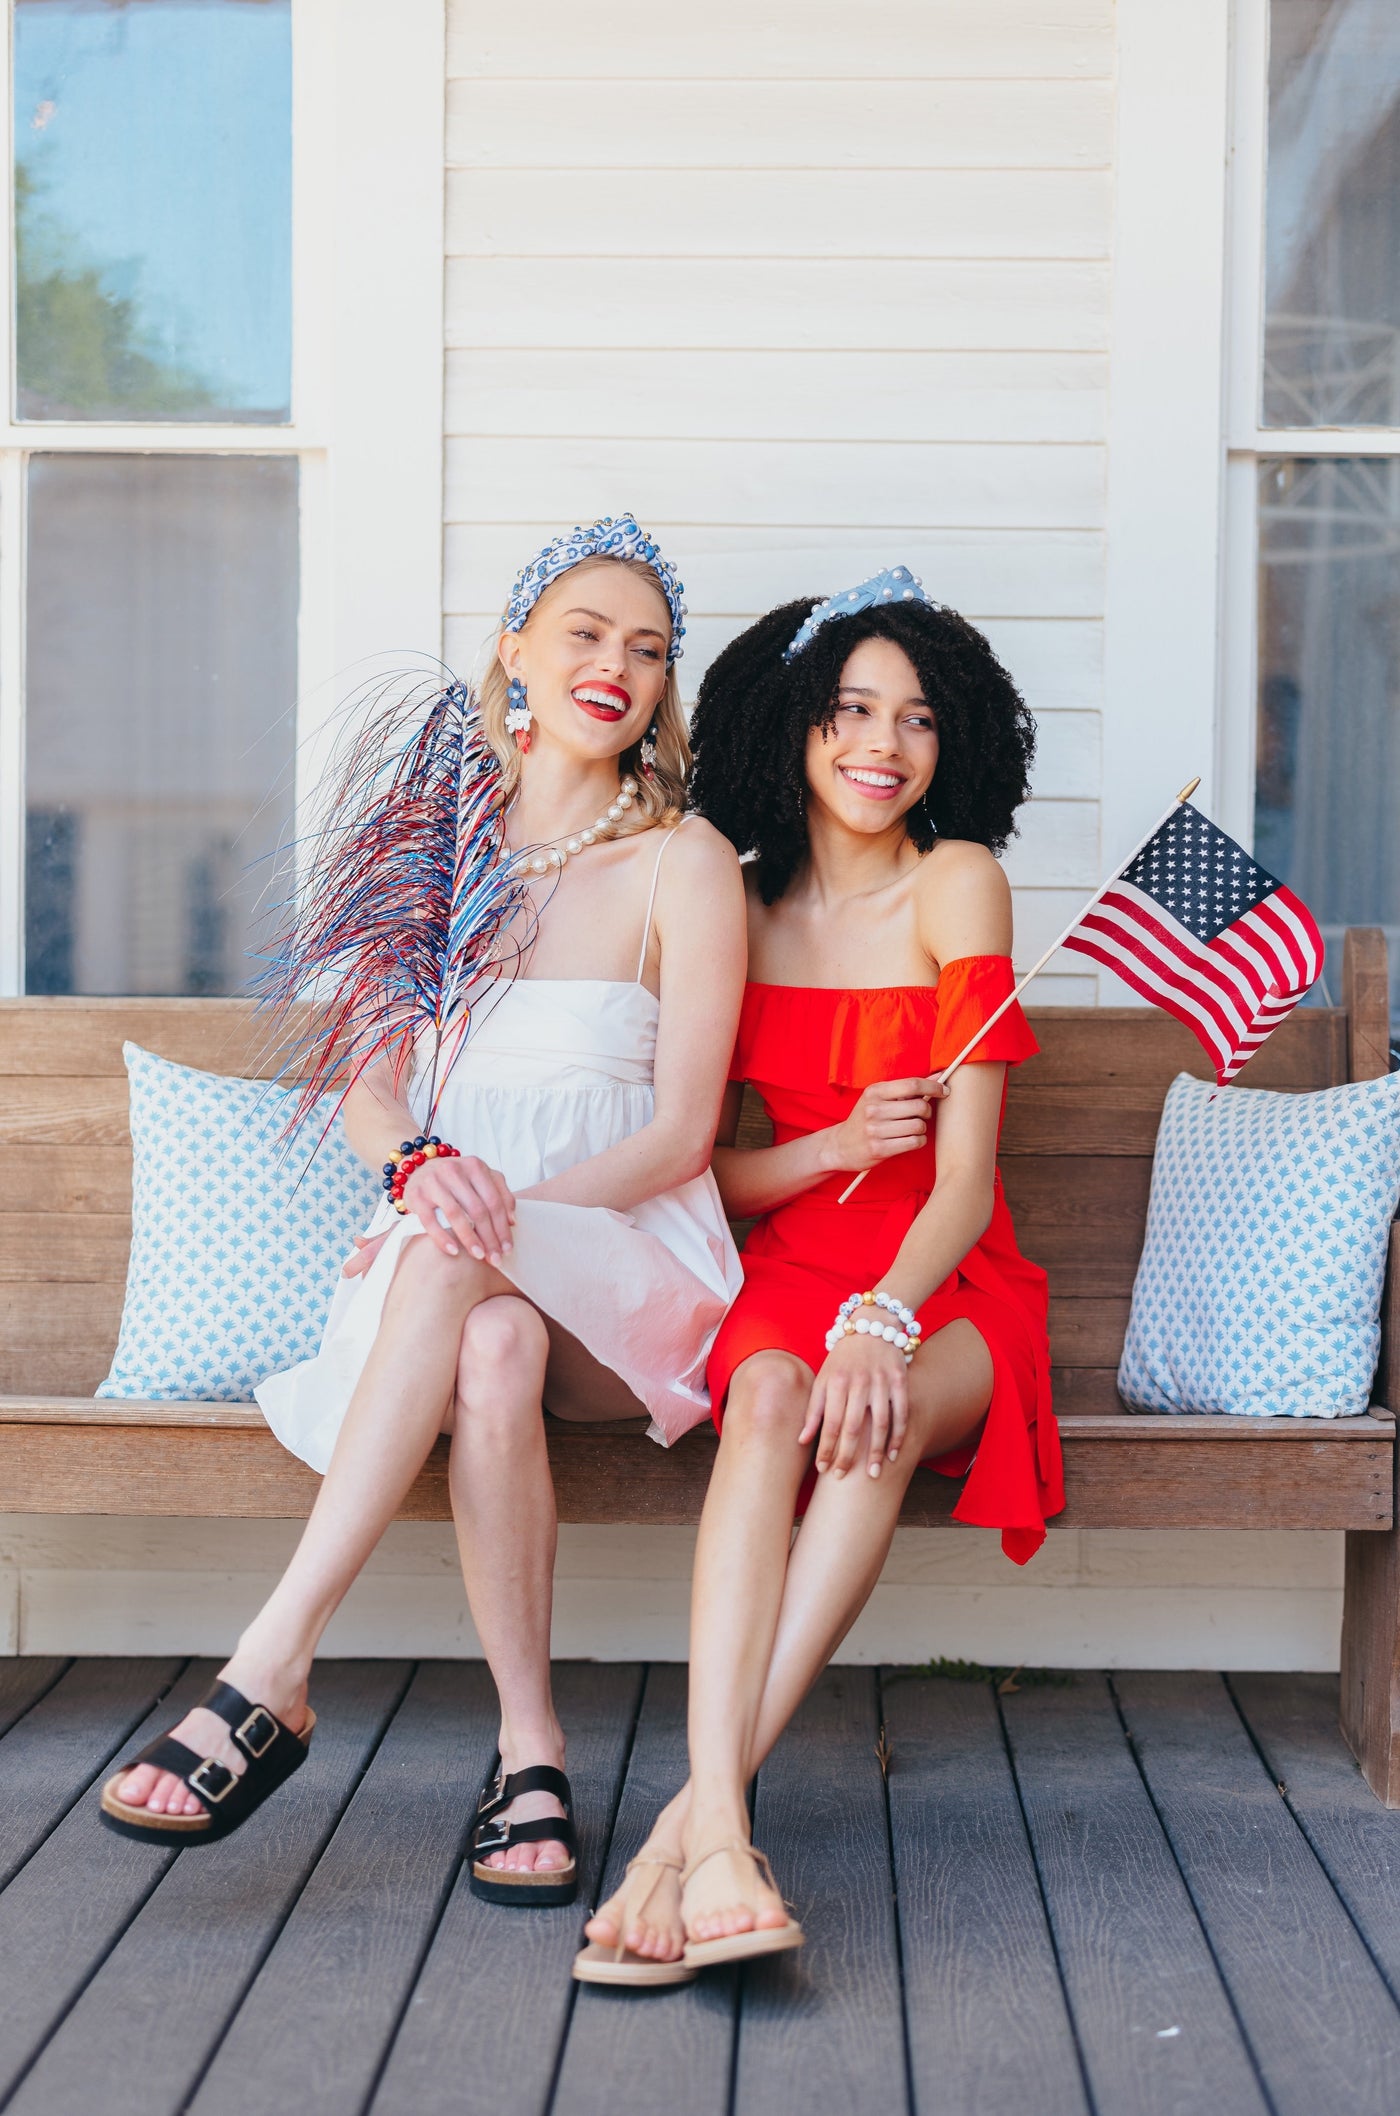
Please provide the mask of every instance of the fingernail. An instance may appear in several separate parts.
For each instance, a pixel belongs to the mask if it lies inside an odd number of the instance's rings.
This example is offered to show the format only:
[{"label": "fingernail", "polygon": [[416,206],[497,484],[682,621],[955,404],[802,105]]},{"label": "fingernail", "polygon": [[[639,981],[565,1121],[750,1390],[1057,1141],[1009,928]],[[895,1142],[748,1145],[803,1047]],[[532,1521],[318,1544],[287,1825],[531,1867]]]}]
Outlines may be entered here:
[{"label": "fingernail", "polygon": [[476,1260],[482,1261],[486,1260],[484,1251],[479,1248],[474,1248],[471,1253]]},{"label": "fingernail", "polygon": [[872,1462],[869,1466],[869,1475],[873,1478],[878,1478],[880,1471],[880,1464],[877,1462]]},{"label": "fingernail", "polygon": [[826,1473],[828,1465],[819,1461],[815,1465],[816,1472],[819,1476]]},{"label": "fingernail", "polygon": [[449,1244],[447,1247],[447,1253],[454,1257],[458,1256],[460,1252],[456,1246]]},{"label": "fingernail", "polygon": [[897,1459],[898,1453],[898,1448],[891,1447],[888,1452],[888,1458],[892,1463]]},{"label": "fingernail", "polygon": [[504,1254],[508,1256],[513,1253],[513,1245],[508,1242],[505,1246]]},{"label": "fingernail", "polygon": [[833,1473],[835,1480],[839,1481],[843,1479],[845,1474],[844,1469],[837,1467]]}]

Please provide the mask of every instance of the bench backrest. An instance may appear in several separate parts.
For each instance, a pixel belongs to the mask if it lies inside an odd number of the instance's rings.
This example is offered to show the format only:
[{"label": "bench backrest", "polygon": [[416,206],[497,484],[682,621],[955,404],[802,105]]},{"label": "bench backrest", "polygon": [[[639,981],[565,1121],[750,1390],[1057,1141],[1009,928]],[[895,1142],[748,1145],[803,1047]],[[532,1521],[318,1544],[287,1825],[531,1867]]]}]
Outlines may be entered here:
[{"label": "bench backrest", "polygon": [[[266,1076],[265,1032],[243,1000],[40,999],[0,1001],[0,1139],[8,1180],[0,1224],[0,1393],[90,1395],[110,1363],[119,1325],[129,1240],[131,1159],[122,1042],[128,1039],[179,1062],[226,1074]],[[1093,1397],[1093,1380],[1117,1364],[1144,1227],[1154,1140],[1164,1093],[1178,1071],[1209,1076],[1203,1053],[1188,1031],[1153,1009],[1029,1009],[1043,1055],[1013,1076],[1002,1143],[1002,1174],[1022,1245],[1051,1275],[1053,1348],[1064,1391],[1081,1371]],[[1300,1008],[1242,1074],[1240,1084],[1294,1091],[1318,1089],[1386,1070],[1385,948],[1379,932],[1349,937],[1347,1008]]]}]

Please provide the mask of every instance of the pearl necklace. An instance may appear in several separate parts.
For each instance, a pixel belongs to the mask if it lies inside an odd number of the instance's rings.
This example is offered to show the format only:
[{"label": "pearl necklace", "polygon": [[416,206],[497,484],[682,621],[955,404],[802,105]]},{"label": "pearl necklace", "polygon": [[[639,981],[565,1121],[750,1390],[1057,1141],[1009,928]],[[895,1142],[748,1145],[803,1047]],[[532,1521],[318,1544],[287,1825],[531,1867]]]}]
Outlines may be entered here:
[{"label": "pearl necklace", "polygon": [[512,856],[511,864],[539,877],[563,867],[569,858],[599,842],[604,842],[611,838],[617,825],[634,804],[637,788],[637,781],[629,775],[621,781],[617,799],[587,828],[553,845],[545,852],[530,855],[523,851]]}]

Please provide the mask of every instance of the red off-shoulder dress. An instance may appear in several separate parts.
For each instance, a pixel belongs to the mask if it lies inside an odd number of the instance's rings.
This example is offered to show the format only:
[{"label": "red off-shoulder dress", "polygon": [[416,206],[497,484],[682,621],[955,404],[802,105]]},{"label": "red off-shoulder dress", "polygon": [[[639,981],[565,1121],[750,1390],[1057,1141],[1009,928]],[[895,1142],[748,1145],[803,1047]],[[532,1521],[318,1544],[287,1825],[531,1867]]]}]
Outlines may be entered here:
[{"label": "red off-shoulder dress", "polygon": [[[954,1057],[1012,989],[1012,967],[1005,956],[977,956],[945,963],[936,988],[905,987],[847,990],[748,984],[729,1078],[756,1086],[781,1145],[846,1119],[866,1085],[936,1071]],[[986,1233],[918,1312],[925,1341],[956,1318],[971,1320],[988,1346],[994,1368],[993,1394],[980,1436],[927,1464],[943,1474],[967,1477],[953,1514],[961,1522],[1000,1529],[1006,1556],[1023,1565],[1044,1540],[1045,1520],[1064,1506],[1060,1444],[1051,1402],[1045,1273],[1020,1254],[998,1173],[992,1218]],[[878,1285],[935,1182],[934,1139],[928,1144],[873,1167],[846,1206],[837,1202],[851,1177],[839,1173],[757,1220],[743,1252],[744,1286],[718,1333],[707,1369],[716,1425],[721,1426],[729,1383],[741,1362],[763,1349],[789,1350],[817,1371],[826,1357],[824,1339],[839,1304],[849,1293]],[[1013,1005],[968,1060],[1016,1064],[1039,1048],[1018,1005]]]}]

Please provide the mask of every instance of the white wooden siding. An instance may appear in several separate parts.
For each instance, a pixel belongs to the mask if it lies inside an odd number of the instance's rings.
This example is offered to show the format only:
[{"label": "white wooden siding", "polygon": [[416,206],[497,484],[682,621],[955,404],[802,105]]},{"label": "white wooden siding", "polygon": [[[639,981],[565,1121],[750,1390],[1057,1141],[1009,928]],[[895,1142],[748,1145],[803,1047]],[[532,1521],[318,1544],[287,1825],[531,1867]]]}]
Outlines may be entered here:
[{"label": "white wooden siding", "polygon": [[[1106,418],[1114,143],[1113,0],[900,0],[854,20],[846,0],[779,0],[762,12],[725,0],[678,19],[632,0],[585,12],[551,0],[512,21],[484,0],[449,0],[446,237],[445,654],[470,666],[521,557],[564,523],[630,507],[654,530],[682,572],[692,613],[682,671],[688,693],[722,645],[772,601],[828,589],[899,560],[986,630],[1042,722],[1035,796],[1006,860],[1018,901],[1018,956],[1029,961],[1099,877]],[[1040,997],[1091,999],[1097,982],[1071,960]]]}]

